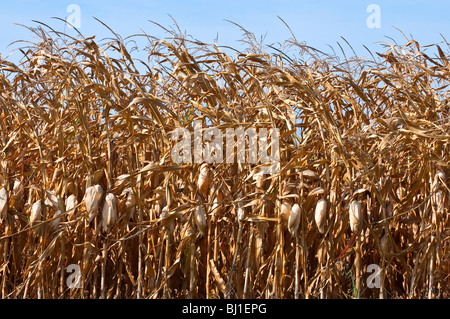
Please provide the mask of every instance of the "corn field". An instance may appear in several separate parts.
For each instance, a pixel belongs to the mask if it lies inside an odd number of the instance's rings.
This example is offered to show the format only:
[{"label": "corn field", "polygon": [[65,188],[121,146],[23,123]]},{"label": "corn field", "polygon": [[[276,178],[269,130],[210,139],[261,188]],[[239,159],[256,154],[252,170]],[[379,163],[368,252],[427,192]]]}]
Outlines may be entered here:
[{"label": "corn field", "polygon": [[[20,64],[0,56],[0,281],[2,298],[214,298],[299,298],[450,298],[450,205],[449,186],[450,164],[449,42],[425,46],[405,37],[405,44],[384,44],[380,53],[341,58],[317,50],[293,38],[278,45],[265,45],[243,28],[244,51],[198,41],[170,29],[165,40],[144,33],[125,39],[111,30],[111,39],[67,35],[39,22],[36,27],[28,27],[35,40],[22,45]],[[204,128],[279,128],[280,170],[275,174],[263,174],[261,163],[175,163],[170,156],[175,142],[170,136],[177,127],[194,131],[193,121],[201,120]],[[133,37],[145,38],[147,61],[133,58]],[[78,287],[71,286],[70,264],[79,268]]]}]

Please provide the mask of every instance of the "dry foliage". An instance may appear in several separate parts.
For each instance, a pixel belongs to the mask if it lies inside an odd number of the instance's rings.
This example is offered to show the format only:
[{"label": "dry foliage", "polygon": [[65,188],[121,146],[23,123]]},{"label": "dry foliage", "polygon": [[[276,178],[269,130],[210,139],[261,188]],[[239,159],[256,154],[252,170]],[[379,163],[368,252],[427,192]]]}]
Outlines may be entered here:
[{"label": "dry foliage", "polygon": [[[23,59],[19,65],[0,58],[0,171],[0,281],[2,298],[432,298],[449,298],[449,228],[450,124],[448,43],[433,46],[439,54],[432,58],[414,39],[403,45],[388,45],[378,59],[353,58],[342,61],[291,39],[278,47],[259,44],[251,33],[245,31],[246,53],[202,43],[172,32],[170,41],[148,37],[148,62],[134,60],[125,40],[113,32],[115,38],[103,43],[79,35],[75,38],[41,24],[30,29],[39,40],[22,49]],[[171,132],[178,127],[193,129],[193,120],[201,119],[204,127],[277,127],[280,131],[281,170],[275,175],[261,176],[258,165],[217,163],[209,165],[173,163]],[[381,289],[367,287],[367,267],[374,263],[381,267]],[[81,288],[69,289],[66,282],[70,263],[81,266]],[[358,220],[348,218],[351,202],[358,203]]]}]

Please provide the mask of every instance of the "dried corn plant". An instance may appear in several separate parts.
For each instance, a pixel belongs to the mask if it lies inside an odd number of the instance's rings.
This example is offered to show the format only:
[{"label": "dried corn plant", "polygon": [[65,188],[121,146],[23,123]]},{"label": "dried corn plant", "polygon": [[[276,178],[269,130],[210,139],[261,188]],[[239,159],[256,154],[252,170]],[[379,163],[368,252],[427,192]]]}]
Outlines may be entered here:
[{"label": "dried corn plant", "polygon": [[[203,43],[170,31],[169,41],[139,34],[148,41],[148,61],[134,59],[127,41],[116,34],[106,42],[97,42],[94,38],[72,37],[41,24],[29,29],[38,39],[21,49],[22,59],[18,65],[0,57],[0,276],[1,298],[449,298],[450,231],[449,226],[450,126],[448,42],[427,48],[410,39],[405,45],[388,45],[378,57],[340,60],[291,39],[278,47],[260,45],[252,34],[244,30],[245,52]],[[201,121],[203,128],[278,128],[280,132],[280,170],[275,174],[265,174],[259,163],[175,163],[170,156],[175,144],[170,135],[178,127],[194,132],[195,121]],[[80,266],[80,288],[69,287],[68,265]],[[373,288],[368,283],[369,265],[379,265],[380,286]],[[438,54],[432,57],[427,51],[434,48]]]}]

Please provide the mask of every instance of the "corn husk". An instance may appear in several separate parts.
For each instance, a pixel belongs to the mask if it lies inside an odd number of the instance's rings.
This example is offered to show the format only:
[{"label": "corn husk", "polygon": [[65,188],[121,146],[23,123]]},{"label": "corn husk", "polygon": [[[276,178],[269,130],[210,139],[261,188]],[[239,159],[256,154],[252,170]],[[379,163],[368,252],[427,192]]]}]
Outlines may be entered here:
[{"label": "corn husk", "polygon": [[243,222],[245,219],[245,210],[242,206],[242,203],[239,203],[238,205],[237,214],[238,220],[239,222]]},{"label": "corn husk", "polygon": [[438,170],[440,171],[437,171],[435,176],[437,177],[435,178],[441,181],[444,182],[446,181],[446,174],[442,171]]},{"label": "corn husk", "polygon": [[[56,216],[61,214],[61,212],[58,207],[58,199],[56,195],[53,191],[47,190],[46,194],[48,195],[44,201],[44,203],[47,209],[47,216],[52,217],[56,217]],[[53,220],[52,220],[50,224],[50,228],[53,230],[57,229],[61,220],[61,218],[57,218]]]},{"label": "corn husk", "polygon": [[47,207],[49,210],[50,208],[50,210],[55,208],[54,203],[48,198],[47,197],[44,201],[44,203]]},{"label": "corn husk", "polygon": [[21,210],[23,201],[24,189],[22,182],[18,179],[15,179],[14,182],[13,188],[12,195],[14,198],[15,206],[17,210]]},{"label": "corn husk", "polygon": [[167,206],[165,206],[161,211],[161,213],[159,219],[162,220],[168,217],[169,213],[169,210]]},{"label": "corn husk", "polygon": [[4,187],[0,189],[0,222],[1,222],[5,221],[7,217],[8,205],[8,194],[5,188]]},{"label": "corn husk", "polygon": [[90,222],[94,219],[97,214],[99,207],[101,198],[103,194],[103,190],[101,186],[100,185],[96,185],[90,187],[86,189],[86,192],[84,197],[86,212],[88,217],[88,221]]},{"label": "corn husk", "polygon": [[33,204],[31,208],[30,221],[30,225],[33,226],[42,220],[42,218],[43,204],[41,200],[39,200]]},{"label": "corn husk", "polygon": [[327,200],[325,199],[319,199],[316,205],[315,212],[315,222],[318,229],[321,234],[325,233],[324,232],[326,216],[327,216]]},{"label": "corn husk", "polygon": [[46,190],[46,200],[45,204],[48,206],[53,206],[54,208],[58,208],[59,206],[59,199],[55,192],[51,190]]},{"label": "corn husk", "polygon": [[[61,217],[54,219],[51,223],[51,228],[52,230],[56,230],[60,225],[61,221]],[[60,215],[61,215],[61,211],[59,210],[57,210],[54,217],[56,217]]]},{"label": "corn husk", "polygon": [[13,189],[13,193],[16,197],[19,193],[23,192],[23,186],[20,180],[19,179],[15,179],[14,182]]},{"label": "corn husk", "polygon": [[351,231],[355,233],[359,231],[362,224],[362,207],[360,202],[356,200],[352,200],[350,203],[349,208],[349,215],[350,225]]},{"label": "corn husk", "polygon": [[123,190],[122,195],[126,196],[125,203],[125,208],[128,214],[129,214],[129,218],[132,219],[134,218],[134,214],[136,209],[136,205],[135,196],[132,188],[127,188]]},{"label": "corn husk", "polygon": [[435,192],[434,192],[431,197],[431,205],[433,214],[432,215],[432,223],[436,225],[439,217],[437,216],[442,216],[444,212],[443,198],[442,191],[440,190]]},{"label": "corn husk", "polygon": [[203,163],[200,168],[200,171],[197,185],[200,193],[206,199],[207,195],[210,185],[211,181],[211,173],[210,168],[208,163]]},{"label": "corn husk", "polygon": [[435,175],[433,180],[432,181],[430,176],[430,179],[432,192],[436,192],[441,189],[442,189],[446,179],[446,175],[445,173],[441,171],[437,171]]},{"label": "corn husk", "polygon": [[294,204],[292,207],[291,214],[290,212],[288,223],[288,229],[292,236],[296,237],[295,236],[299,227],[301,216],[301,210],[299,205],[298,204]]},{"label": "corn husk", "polygon": [[436,191],[431,197],[431,205],[434,211],[441,213],[443,212],[443,198],[442,191]]},{"label": "corn husk", "polygon": [[111,193],[108,193],[105,198],[105,202],[103,206],[102,213],[102,228],[104,232],[109,233],[111,229],[117,220],[117,199],[115,195]]},{"label": "corn husk", "polygon": [[75,195],[72,194],[67,198],[65,202],[65,208],[67,213],[68,211],[68,219],[71,220],[76,216],[76,210],[78,209],[74,208],[78,205],[78,201]]},{"label": "corn husk", "polygon": [[222,203],[224,199],[224,195],[221,189],[218,189],[217,194],[214,200],[212,207],[211,212],[213,216],[216,216],[221,213],[223,205],[222,204]]},{"label": "corn husk", "polygon": [[194,222],[201,236],[204,236],[205,233],[206,223],[205,215],[203,209],[201,205],[198,205],[194,212]]},{"label": "corn husk", "polygon": [[130,188],[128,188],[123,191],[123,194],[127,195],[126,199],[125,206],[127,210],[135,207],[136,203],[134,193],[132,189]]}]

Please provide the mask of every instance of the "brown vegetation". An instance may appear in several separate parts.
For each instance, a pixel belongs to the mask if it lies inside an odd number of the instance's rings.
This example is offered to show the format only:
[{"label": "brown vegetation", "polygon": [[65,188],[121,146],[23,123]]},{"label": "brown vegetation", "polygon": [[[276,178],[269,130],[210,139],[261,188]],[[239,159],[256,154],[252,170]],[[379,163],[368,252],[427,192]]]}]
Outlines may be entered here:
[{"label": "brown vegetation", "polygon": [[[341,61],[291,39],[279,47],[259,45],[251,33],[245,32],[248,52],[240,52],[191,40],[173,33],[171,40],[149,38],[148,61],[135,61],[121,36],[102,44],[80,35],[74,38],[45,26],[30,29],[40,40],[22,49],[23,59],[19,65],[0,58],[0,214],[0,280],[1,298],[449,298],[450,267],[449,226],[450,127],[448,43],[433,46],[438,56],[432,57],[413,39],[402,45],[390,45],[378,59],[353,58]],[[175,164],[171,158],[171,132],[178,127],[192,128],[193,121],[201,119],[204,127],[277,127],[280,131],[281,170],[275,175],[261,176],[258,164]],[[70,263],[81,266],[81,288],[69,289],[66,282]],[[368,265],[380,265],[381,289],[367,287]]]}]

